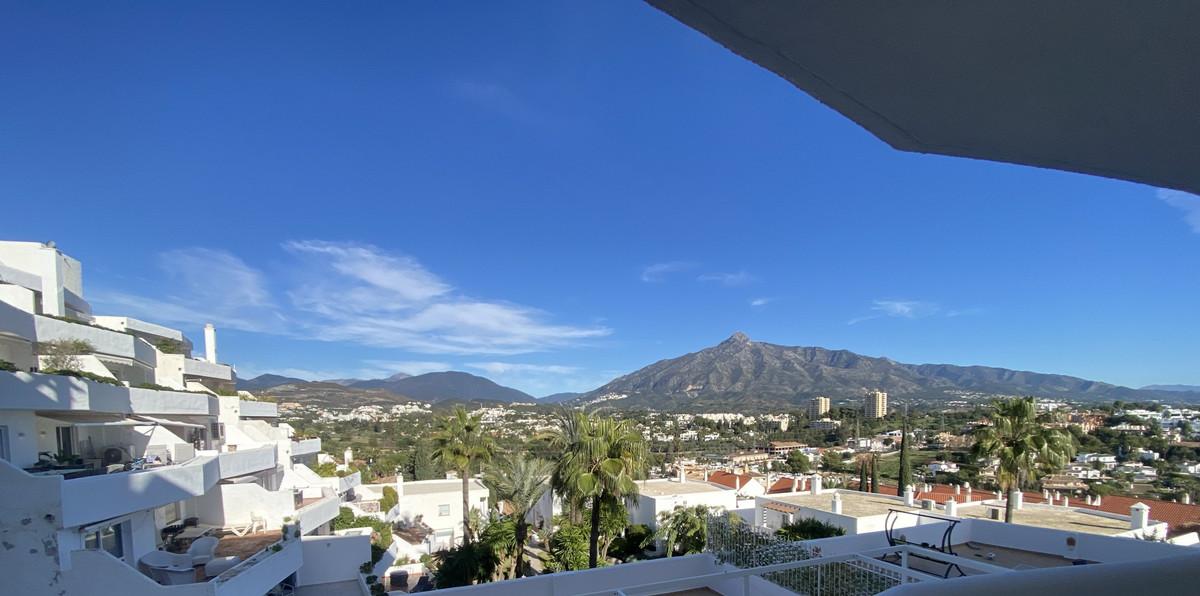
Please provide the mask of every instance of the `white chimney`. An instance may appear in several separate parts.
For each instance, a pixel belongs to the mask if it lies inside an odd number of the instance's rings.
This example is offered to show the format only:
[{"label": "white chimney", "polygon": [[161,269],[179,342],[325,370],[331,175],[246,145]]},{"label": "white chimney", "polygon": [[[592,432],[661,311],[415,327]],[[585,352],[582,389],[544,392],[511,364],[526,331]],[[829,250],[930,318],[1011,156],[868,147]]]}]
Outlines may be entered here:
[{"label": "white chimney", "polygon": [[1149,526],[1149,515],[1150,507],[1140,502],[1138,502],[1131,506],[1130,521],[1130,528],[1133,530],[1143,529]]},{"label": "white chimney", "polygon": [[400,497],[404,496],[404,480],[402,472],[401,473],[398,469],[396,475],[395,488],[398,496]]},{"label": "white chimney", "polygon": [[352,449],[347,447],[344,451],[344,464],[348,466],[350,465],[353,459]]},{"label": "white chimney", "polygon": [[903,493],[904,501],[905,505],[910,507],[914,506],[914,501],[915,497],[914,492],[914,487],[911,485],[907,485]]},{"label": "white chimney", "polygon": [[1062,506],[1065,507],[1069,507],[1069,497],[1064,495],[1062,498]]},{"label": "white chimney", "polygon": [[956,496],[961,494],[961,486],[959,485],[955,485],[954,488],[954,493]]},{"label": "white chimney", "polygon": [[791,492],[794,493],[798,492],[800,485],[800,478],[793,476],[792,483]]},{"label": "white chimney", "polygon": [[1102,497],[1099,495],[1097,495],[1094,501],[1094,505],[1096,506],[1100,506],[1101,504]]},{"label": "white chimney", "polygon": [[1043,492],[1043,496],[1045,500],[1049,503],[1052,503],[1053,500],[1049,489],[1044,489]]},{"label": "white chimney", "polygon": [[210,323],[206,324],[204,329],[205,349],[206,360],[212,363],[217,363],[217,355],[216,334],[214,325]]},{"label": "white chimney", "polygon": [[735,490],[740,492],[741,486],[741,476],[739,475],[735,475]]},{"label": "white chimney", "polygon": [[773,480],[773,475],[769,472],[765,475],[766,491],[769,492],[774,483]]},{"label": "white chimney", "polygon": [[822,477],[818,475],[813,475],[811,483],[811,494],[816,495],[820,493],[822,489]]},{"label": "white chimney", "polygon": [[1092,505],[1092,498],[1090,494],[1086,494],[1085,497],[1085,504],[1088,505]]},{"label": "white chimney", "polygon": [[831,503],[831,510],[833,514],[842,514],[842,500],[839,492],[834,492]]},{"label": "white chimney", "polygon": [[945,514],[950,517],[957,517],[957,503],[954,498],[948,498],[944,504]]},{"label": "white chimney", "polygon": [[1181,498],[1181,502],[1186,505],[1190,503],[1191,499],[1190,497],[1190,493],[1184,492]]},{"label": "white chimney", "polygon": [[1011,490],[1009,496],[1009,498],[1013,500],[1014,506],[1014,510],[1021,510],[1023,505],[1023,493],[1019,490]]},{"label": "white chimney", "polygon": [[711,471],[706,468],[704,471],[704,481],[707,482],[709,481],[709,476],[710,472]]},{"label": "white chimney", "polygon": [[677,469],[677,474],[678,482],[682,484],[686,482],[686,475],[684,466],[680,465]]}]

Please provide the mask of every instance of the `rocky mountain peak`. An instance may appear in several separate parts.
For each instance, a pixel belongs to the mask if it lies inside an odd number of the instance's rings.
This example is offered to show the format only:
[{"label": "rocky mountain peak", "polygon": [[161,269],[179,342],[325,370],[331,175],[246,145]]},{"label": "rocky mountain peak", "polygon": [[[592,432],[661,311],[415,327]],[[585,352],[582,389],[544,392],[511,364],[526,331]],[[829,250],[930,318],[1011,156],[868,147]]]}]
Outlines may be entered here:
[{"label": "rocky mountain peak", "polygon": [[751,339],[744,333],[740,331],[737,331],[719,345],[729,347],[739,347],[748,345],[751,343]]}]

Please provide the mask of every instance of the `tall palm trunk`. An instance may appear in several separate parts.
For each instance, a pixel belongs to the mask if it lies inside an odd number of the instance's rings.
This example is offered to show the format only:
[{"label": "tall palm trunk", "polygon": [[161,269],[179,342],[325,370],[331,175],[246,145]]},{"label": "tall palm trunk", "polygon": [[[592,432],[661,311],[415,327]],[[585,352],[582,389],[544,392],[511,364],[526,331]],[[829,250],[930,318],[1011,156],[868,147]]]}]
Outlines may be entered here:
[{"label": "tall palm trunk", "polygon": [[598,564],[598,550],[600,529],[601,513],[601,497],[595,496],[592,501],[590,538],[589,543],[589,568],[596,568]]},{"label": "tall palm trunk", "polygon": [[462,497],[464,536],[464,544],[473,542],[474,538],[472,529],[470,525],[470,519],[469,484],[470,480],[469,475],[469,470],[465,469],[462,472]]},{"label": "tall palm trunk", "polygon": [[1023,472],[1019,470],[1014,476],[1014,484],[1009,486],[1007,490],[1005,512],[1005,523],[1013,523],[1015,511],[1015,501],[1012,497],[1014,491],[1022,491],[1022,480]]},{"label": "tall palm trunk", "polygon": [[516,543],[517,549],[515,561],[515,569],[513,575],[514,579],[523,577],[524,556],[524,548],[527,538],[528,527],[523,518],[516,520]]}]

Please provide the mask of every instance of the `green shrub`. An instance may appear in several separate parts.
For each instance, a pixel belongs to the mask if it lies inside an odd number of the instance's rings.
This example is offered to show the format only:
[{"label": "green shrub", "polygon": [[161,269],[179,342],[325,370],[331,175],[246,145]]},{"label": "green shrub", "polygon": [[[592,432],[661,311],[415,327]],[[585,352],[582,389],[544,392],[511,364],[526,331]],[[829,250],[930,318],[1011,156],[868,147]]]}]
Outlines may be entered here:
[{"label": "green shrub", "polygon": [[373,568],[373,564],[369,561],[363,563],[360,567],[360,573],[367,574],[371,572]]},{"label": "green shrub", "polygon": [[5,360],[0,360],[0,371],[7,372],[18,372],[18,368],[12,363]]},{"label": "green shrub", "polygon": [[369,575],[365,578],[365,582],[369,585],[375,584],[379,578],[375,575]]},{"label": "green shrub", "polygon": [[79,371],[81,365],[77,356],[93,354],[95,350],[93,345],[85,340],[73,339],[69,340],[58,340],[39,342],[37,346],[39,355],[43,357],[42,361],[45,369],[67,371]]},{"label": "green shrub", "polygon": [[90,372],[67,369],[48,369],[40,371],[44,374],[50,374],[74,377],[112,385],[120,387],[125,386],[119,381],[109,377],[104,377]]},{"label": "green shrub", "polygon": [[181,342],[173,339],[161,338],[152,343],[160,351],[166,354],[171,354],[188,355],[185,349],[185,345]]},{"label": "green shrub", "polygon": [[380,501],[380,511],[385,513],[390,511],[395,506],[398,504],[398,494],[395,488],[391,486],[384,486],[382,491],[384,495]]},{"label": "green shrub", "polygon": [[788,540],[808,540],[841,536],[846,533],[843,528],[812,518],[801,518],[777,530],[775,535]]}]

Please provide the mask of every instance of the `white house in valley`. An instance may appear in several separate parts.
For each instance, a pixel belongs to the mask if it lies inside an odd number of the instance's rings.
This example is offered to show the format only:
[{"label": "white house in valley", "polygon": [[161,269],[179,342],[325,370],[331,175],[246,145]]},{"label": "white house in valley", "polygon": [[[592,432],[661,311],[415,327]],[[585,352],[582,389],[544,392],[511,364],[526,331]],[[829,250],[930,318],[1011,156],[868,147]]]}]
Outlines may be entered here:
[{"label": "white house in valley", "polygon": [[729,511],[737,509],[737,492],[727,487],[707,482],[689,480],[681,470],[674,479],[655,479],[639,481],[639,494],[636,504],[630,503],[627,508],[630,522],[634,524],[644,524],[651,528],[656,528],[661,514],[670,512],[679,507],[687,507],[702,506]]},{"label": "white house in valley", "polygon": [[[462,480],[454,478],[414,481],[407,481],[399,474],[393,484],[364,484],[356,490],[357,499],[349,504],[357,513],[382,518],[403,528],[396,538],[408,543],[406,550],[413,554],[428,554],[460,544],[463,536]],[[489,489],[476,477],[469,480],[468,499],[471,507],[486,519],[489,509]],[[397,490],[397,504],[387,511],[381,511],[378,505],[386,486]]]},{"label": "white house in valley", "polygon": [[[358,566],[370,559],[370,535],[335,535],[329,524],[358,483],[358,476],[322,479],[303,464],[321,450],[320,439],[295,440],[291,427],[278,421],[277,405],[234,390],[234,368],[217,360],[215,328],[206,328],[205,358],[192,357],[192,343],[181,331],[126,316],[95,316],[84,296],[82,265],[50,244],[0,241],[0,539],[6,547],[0,563],[6,594],[211,596],[264,594],[278,586],[359,586]],[[65,369],[47,370],[46,347],[74,345]]]}]

